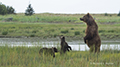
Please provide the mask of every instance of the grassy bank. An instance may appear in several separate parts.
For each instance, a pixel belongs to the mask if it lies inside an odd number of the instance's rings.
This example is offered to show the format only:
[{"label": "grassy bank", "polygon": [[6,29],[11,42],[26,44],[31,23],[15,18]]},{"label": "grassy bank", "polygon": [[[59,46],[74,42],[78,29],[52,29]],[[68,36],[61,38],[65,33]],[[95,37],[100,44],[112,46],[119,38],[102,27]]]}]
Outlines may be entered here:
[{"label": "grassy bank", "polygon": [[[86,24],[78,19],[84,15],[82,14],[58,14],[44,13],[42,14],[37,14],[30,16],[24,16],[24,14],[10,15],[3,15],[5,16],[0,15],[0,38],[5,37],[40,37],[40,39],[45,38],[50,38],[51,42],[53,37],[54,38],[55,38],[61,35],[63,35],[67,37],[65,38],[71,39],[75,39],[79,40],[82,39],[83,41],[83,38],[85,35]],[[0,67],[119,67],[120,65],[120,51],[116,49],[117,50],[112,50],[108,49],[106,50],[102,50],[98,55],[93,53],[91,53],[88,51],[74,51],[68,52],[64,55],[60,55],[59,53],[56,53],[56,57],[55,58],[49,57],[41,57],[38,52],[41,47],[17,47],[1,46],[0,49]],[[103,14],[92,14],[92,15],[96,21],[99,27],[99,35],[100,33],[101,40],[107,40],[114,39],[119,41],[120,39],[120,17],[117,16],[117,14],[108,14],[108,16],[106,16]],[[8,19],[11,18],[12,18],[12,20]]]},{"label": "grassy bank", "polygon": [[[23,23],[7,22],[1,22],[0,25],[0,36],[3,37],[22,37],[20,36],[27,37],[35,37],[48,38],[46,37],[52,38],[59,37],[57,36],[63,35],[69,38],[70,37],[71,39],[71,37],[75,39],[83,39],[84,35],[85,37],[85,33],[86,25],[85,24],[81,24],[63,23],[64,24],[60,23]],[[99,28],[99,33],[102,39],[119,39],[120,37],[120,28],[119,26],[120,24],[112,24],[114,25],[108,24],[98,24]]]},{"label": "grassy bank", "polygon": [[7,46],[3,46],[5,47],[0,47],[0,66],[3,67],[119,67],[120,65],[120,51],[116,50],[105,50],[101,51],[98,55],[93,53],[90,54],[89,51],[74,51],[68,52],[64,55],[60,55],[59,53],[56,53],[56,57],[55,58],[49,57],[51,56],[47,57],[41,57],[38,52],[41,47],[13,47],[12,48]]},{"label": "grassy bank", "polygon": [[[31,16],[25,16],[24,14],[8,15],[0,15],[0,37],[10,37],[35,37],[48,38],[46,37],[53,38],[60,36],[58,35],[63,35],[67,37],[71,38],[71,37],[75,39],[83,39],[83,38],[85,35],[85,31],[86,27],[85,23],[79,20],[79,18],[83,16],[85,14],[59,14],[45,13],[41,13],[39,14],[35,14]],[[120,22],[120,17],[115,14],[108,14],[106,17],[105,14],[92,14],[93,17],[97,23],[99,27],[99,33],[101,37],[101,39],[107,39],[105,40],[114,39],[120,39],[120,26],[119,28]],[[13,19],[10,19],[11,18]]]},{"label": "grassy bank", "polygon": [[[35,14],[31,16],[26,16],[23,14],[9,15],[0,15],[0,21],[5,22],[11,21],[9,18],[12,18],[12,23],[13,22],[19,22],[23,23],[30,22],[28,23],[39,22],[37,23],[41,22],[56,23],[82,23],[79,19],[81,16],[82,18],[84,14],[59,14],[45,13],[41,13],[39,14]],[[108,14],[106,17],[105,14],[92,14],[93,18],[97,21],[95,22],[104,23],[116,23],[120,22],[120,17],[118,16],[116,15],[118,14]]]}]

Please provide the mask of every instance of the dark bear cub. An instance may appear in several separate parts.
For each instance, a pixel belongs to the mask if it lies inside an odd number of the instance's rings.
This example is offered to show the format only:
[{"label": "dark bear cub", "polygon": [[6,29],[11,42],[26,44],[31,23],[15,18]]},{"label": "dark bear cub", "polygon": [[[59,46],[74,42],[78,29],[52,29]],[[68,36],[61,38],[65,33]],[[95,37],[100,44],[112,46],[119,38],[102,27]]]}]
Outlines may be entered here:
[{"label": "dark bear cub", "polygon": [[87,14],[81,18],[80,19],[80,20],[85,22],[87,25],[86,31],[85,32],[86,36],[84,37],[84,41],[88,46],[90,49],[90,51],[94,52],[93,51],[95,47],[95,52],[100,52],[101,41],[100,37],[98,33],[98,26],[91,15],[89,13]]},{"label": "dark bear cub", "polygon": [[65,37],[64,36],[60,36],[61,41],[60,46],[61,44],[61,51],[60,52],[61,54],[66,52],[67,51],[72,50],[72,49],[67,43],[65,40]]},{"label": "dark bear cub", "polygon": [[39,54],[42,55],[43,55],[43,54],[47,56],[52,55],[54,58],[55,56],[55,52],[59,52],[58,51],[56,47],[49,48],[43,47],[45,48],[41,48],[39,51]]}]

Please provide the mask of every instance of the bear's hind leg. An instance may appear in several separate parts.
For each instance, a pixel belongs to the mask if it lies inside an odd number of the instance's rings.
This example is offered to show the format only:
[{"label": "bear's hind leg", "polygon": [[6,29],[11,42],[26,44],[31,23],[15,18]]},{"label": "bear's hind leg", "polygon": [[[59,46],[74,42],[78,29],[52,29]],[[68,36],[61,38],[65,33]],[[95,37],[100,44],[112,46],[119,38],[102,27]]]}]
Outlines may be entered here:
[{"label": "bear's hind leg", "polygon": [[90,52],[93,52],[94,50],[94,45],[92,46],[90,46]]},{"label": "bear's hind leg", "polygon": [[99,53],[100,52],[100,48],[99,45],[98,47],[96,43],[95,48],[95,54],[96,52]]}]

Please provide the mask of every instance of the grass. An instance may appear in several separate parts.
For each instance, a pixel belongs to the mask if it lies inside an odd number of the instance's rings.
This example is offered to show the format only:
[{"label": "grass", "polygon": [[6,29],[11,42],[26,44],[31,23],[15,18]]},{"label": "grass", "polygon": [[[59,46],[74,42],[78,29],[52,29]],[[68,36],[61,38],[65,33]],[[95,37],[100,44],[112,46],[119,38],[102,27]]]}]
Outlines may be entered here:
[{"label": "grass", "polygon": [[57,22],[55,23],[64,22],[69,22],[70,19],[76,20],[76,17],[72,16],[64,15],[58,14],[44,13],[42,14],[37,14],[30,16],[26,16],[23,14],[12,15],[8,15],[0,16],[2,18],[0,20],[2,21],[6,21],[6,19],[11,17],[14,19],[11,21],[20,22],[24,22],[22,23],[27,22],[48,22],[53,23]]},{"label": "grass", "polygon": [[[67,37],[72,37],[76,39],[81,39],[85,36],[85,32],[86,26],[85,24],[76,24],[68,23],[70,24],[64,23],[63,24],[57,23],[52,23],[54,24],[46,23],[23,23],[7,22],[1,22],[0,25],[0,36],[5,37],[9,36],[14,37],[35,37],[48,38],[46,37],[52,38],[59,37],[57,36],[63,35]],[[105,25],[107,24],[98,24],[99,28],[99,33],[102,39],[119,39],[120,37],[120,29],[119,31],[120,27],[119,26],[120,24],[112,24],[114,25],[109,24]]]},{"label": "grass", "polygon": [[[58,37],[61,35],[62,35],[66,36],[67,40],[70,39],[74,40],[74,38],[78,40],[82,39],[83,40],[84,35],[85,37],[85,32],[86,26],[83,22],[78,19],[84,15],[85,14],[60,14],[44,13],[40,13],[42,14],[37,14],[30,16],[25,16],[24,14],[10,15],[0,15],[0,37],[34,37],[47,38],[48,37],[52,39],[53,38]],[[0,46],[0,67],[49,67],[47,66],[52,67],[119,67],[120,65],[120,51],[118,50],[114,50],[108,49],[110,48],[101,51],[98,55],[93,53],[89,53],[89,51],[74,51],[68,52],[64,55],[60,55],[59,53],[56,53],[56,57],[55,58],[49,57],[41,57],[38,52],[41,47],[14,47],[4,46]],[[92,14],[93,17],[97,23],[99,27],[99,33],[102,41],[104,39],[109,41],[111,39],[119,40],[120,38],[120,17],[115,14],[109,14],[106,16],[103,14]],[[7,20],[7,18],[11,18],[12,16],[13,20],[11,21]]]},{"label": "grass", "polygon": [[[80,21],[79,17],[83,17],[84,14],[59,14],[45,13],[41,13],[39,14],[35,14],[31,16],[25,16],[24,14],[10,15],[0,15],[0,36],[3,37],[33,37],[50,38],[54,38],[59,36],[62,35],[66,36],[71,38],[72,37],[76,39],[83,39],[84,35],[85,37],[85,32],[86,26],[84,22]],[[99,27],[99,33],[101,37],[101,39],[120,39],[120,26],[119,28],[120,22],[120,17],[115,14],[107,14],[107,16],[104,15],[106,14],[92,14],[93,17],[97,23]],[[13,18],[13,20],[11,21],[7,21],[8,18]]]},{"label": "grass", "polygon": [[55,58],[51,57],[52,56],[46,57],[47,56],[41,57],[39,54],[39,49],[42,47],[13,47],[4,46],[0,47],[0,66],[3,67],[49,67],[47,66],[52,67],[102,67],[100,66],[105,67],[119,67],[120,65],[120,51],[118,50],[105,50],[101,51],[98,55],[93,53],[89,53],[89,51],[75,51],[67,52],[66,54],[62,55],[61,55],[58,53],[56,53],[56,57]]},{"label": "grass", "polygon": [[[84,14],[60,14],[46,13],[41,13],[39,14],[35,14],[31,16],[25,16],[24,14],[10,15],[0,15],[0,21],[5,22],[10,22],[6,19],[11,18],[13,18],[12,22],[19,22],[23,23],[30,22],[28,23],[38,22],[36,23],[42,22],[57,23],[83,23],[78,19],[84,16]],[[120,17],[118,16],[116,15],[118,14],[107,14],[107,16],[104,15],[106,14],[92,14],[93,18],[97,21],[95,22],[106,23],[120,22]]]}]

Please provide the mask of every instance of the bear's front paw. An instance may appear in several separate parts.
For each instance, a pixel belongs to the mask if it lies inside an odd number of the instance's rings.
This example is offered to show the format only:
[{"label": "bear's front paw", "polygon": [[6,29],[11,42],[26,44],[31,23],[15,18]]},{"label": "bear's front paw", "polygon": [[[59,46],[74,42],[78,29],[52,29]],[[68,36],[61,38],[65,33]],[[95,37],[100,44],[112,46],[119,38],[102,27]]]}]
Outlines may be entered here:
[{"label": "bear's front paw", "polygon": [[86,43],[86,40],[84,40],[84,43]]},{"label": "bear's front paw", "polygon": [[84,43],[86,43],[86,39],[84,37]]}]

